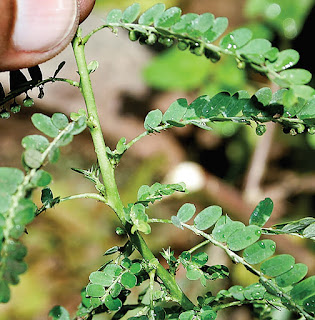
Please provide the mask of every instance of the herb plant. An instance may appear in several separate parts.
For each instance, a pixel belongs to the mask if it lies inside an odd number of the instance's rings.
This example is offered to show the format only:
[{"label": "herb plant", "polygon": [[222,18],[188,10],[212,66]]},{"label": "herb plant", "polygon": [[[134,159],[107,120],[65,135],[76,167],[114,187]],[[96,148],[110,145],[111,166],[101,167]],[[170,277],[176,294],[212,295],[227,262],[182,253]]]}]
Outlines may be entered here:
[{"label": "herb plant", "polygon": [[[264,227],[273,210],[273,201],[269,198],[260,201],[251,215],[247,225],[233,220],[216,205],[209,206],[197,213],[193,203],[185,203],[168,220],[149,216],[146,210],[157,201],[176,192],[187,192],[184,183],[142,185],[133,203],[123,204],[115,181],[115,171],[125,152],[143,137],[176,127],[192,125],[204,130],[211,130],[211,123],[233,122],[255,127],[257,135],[263,135],[266,130],[265,122],[274,122],[281,126],[284,132],[294,135],[304,133],[315,134],[315,106],[314,89],[306,84],[312,79],[308,70],[291,68],[299,61],[299,53],[292,49],[280,51],[265,39],[252,39],[252,32],[245,28],[237,29],[223,36],[228,24],[227,17],[215,18],[211,13],[182,15],[181,9],[177,7],[166,9],[164,4],[157,4],[140,15],[140,6],[136,3],[123,11],[115,9],[108,13],[105,23],[85,36],[79,28],[72,42],[73,51],[77,64],[80,82],[57,77],[64,64],[59,65],[53,76],[43,80],[39,67],[29,68],[30,80],[19,70],[10,73],[10,92],[6,94],[0,85],[1,118],[5,119],[20,111],[21,107],[14,99],[25,92],[24,107],[33,106],[33,101],[27,93],[35,87],[39,88],[39,97],[43,99],[45,83],[59,81],[66,82],[78,88],[84,97],[86,109],[75,110],[68,119],[63,113],[54,113],[51,118],[38,112],[31,117],[32,124],[42,133],[23,137],[22,144],[25,150],[22,156],[24,171],[9,167],[0,168],[0,235],[1,239],[0,278],[0,302],[7,303],[10,299],[10,286],[18,284],[20,274],[26,272],[27,267],[24,261],[27,251],[21,240],[29,224],[44,211],[62,202],[80,198],[94,199],[110,207],[116,213],[121,225],[115,232],[126,239],[125,245],[108,248],[105,255],[112,258],[90,274],[88,283],[81,293],[82,301],[72,318],[67,310],[60,306],[53,307],[48,315],[54,319],[92,319],[96,314],[109,313],[112,319],[179,319],[183,320],[200,319],[215,319],[222,309],[248,304],[252,305],[259,319],[270,319],[271,310],[275,308],[285,308],[299,315],[301,319],[314,319],[315,307],[315,276],[305,277],[308,271],[304,263],[295,263],[294,257],[288,254],[275,255],[276,243],[273,239],[280,234],[288,234],[302,238],[315,239],[315,218],[309,217],[268,228]],[[190,103],[181,98],[173,102],[164,113],[158,109],[149,112],[144,120],[144,132],[129,142],[123,136],[117,143],[116,149],[112,150],[105,144],[89,75],[97,69],[98,63],[94,61],[87,63],[85,56],[85,45],[95,33],[108,27],[116,34],[119,27],[128,30],[130,40],[150,45],[158,42],[166,47],[177,46],[179,50],[189,50],[193,55],[207,57],[210,63],[217,63],[223,54],[234,57],[238,68],[250,68],[267,77],[280,88],[274,93],[267,87],[261,89],[251,96],[243,89],[233,94],[221,92],[211,97],[206,95],[200,96]],[[49,187],[52,177],[43,167],[48,163],[57,163],[61,147],[70,143],[74,137],[88,127],[95,149],[97,164],[88,169],[73,169],[95,185],[96,192],[80,194],[64,198],[60,196],[55,197]],[[211,243],[222,249],[233,262],[240,264],[257,277],[257,282],[245,287],[236,285],[215,294],[210,291],[193,299],[187,297],[176,281],[176,272],[181,264],[186,271],[186,277],[190,280],[199,280],[205,288],[209,282],[229,277],[229,269],[223,265],[211,265],[208,255],[199,250]],[[141,234],[149,235],[154,223],[169,224],[169,228],[187,229],[201,237],[200,243],[176,256],[171,248],[163,249],[161,255],[168,267],[163,267],[160,260],[154,256]],[[143,289],[136,304],[128,302],[128,297],[135,287],[141,285]],[[32,192],[37,188],[41,188],[41,206],[37,207],[32,200]],[[135,250],[140,253],[141,259],[131,257]]]}]

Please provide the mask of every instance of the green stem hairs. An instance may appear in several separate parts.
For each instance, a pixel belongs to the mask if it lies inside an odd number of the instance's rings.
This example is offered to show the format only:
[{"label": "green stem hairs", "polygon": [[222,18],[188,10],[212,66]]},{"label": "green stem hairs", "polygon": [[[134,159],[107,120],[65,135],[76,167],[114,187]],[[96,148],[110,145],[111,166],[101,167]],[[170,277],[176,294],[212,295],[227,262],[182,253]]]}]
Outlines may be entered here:
[{"label": "green stem hairs", "polygon": [[[1,239],[0,274],[0,302],[7,303],[10,299],[10,286],[19,283],[19,276],[28,269],[24,261],[26,250],[20,239],[26,231],[26,226],[44,211],[64,201],[82,198],[90,198],[109,206],[116,213],[121,225],[115,232],[126,239],[125,245],[109,248],[104,255],[112,258],[90,274],[88,283],[81,293],[82,300],[75,315],[71,316],[64,307],[56,306],[48,314],[53,319],[92,319],[97,314],[108,313],[112,319],[203,319],[215,319],[222,309],[250,304],[260,319],[270,319],[272,309],[287,309],[305,319],[314,319],[315,305],[315,276],[305,277],[308,271],[306,264],[295,262],[294,257],[288,254],[275,255],[276,243],[272,238],[280,234],[289,234],[302,238],[315,239],[315,219],[310,217],[267,228],[263,228],[273,211],[273,201],[269,198],[260,201],[250,217],[248,225],[233,220],[216,205],[209,206],[196,214],[196,207],[190,203],[183,204],[174,215],[166,219],[149,217],[145,210],[156,201],[177,192],[187,192],[184,183],[143,185],[133,203],[123,204],[116,184],[115,171],[125,152],[143,137],[175,127],[195,126],[205,130],[211,130],[211,122],[233,122],[256,127],[256,135],[263,135],[266,130],[265,122],[274,122],[283,127],[284,131],[293,135],[305,132],[312,135],[315,131],[315,108],[314,89],[307,85],[312,76],[307,70],[290,68],[299,61],[299,53],[291,49],[280,51],[264,39],[252,39],[252,32],[245,28],[237,29],[222,37],[228,23],[226,18],[215,18],[210,12],[199,15],[191,13],[183,15],[180,8],[174,7],[166,9],[164,4],[157,4],[140,15],[140,6],[136,2],[124,11],[115,9],[108,13],[105,24],[84,36],[79,28],[72,42],[73,50],[80,78],[80,82],[56,77],[64,64],[60,65],[52,77],[43,80],[39,67],[30,68],[29,72],[32,79],[28,81],[21,71],[11,72],[11,91],[6,95],[1,85],[0,90],[1,116],[4,120],[21,109],[14,99],[25,91],[24,105],[32,105],[32,100],[26,93],[37,86],[42,96],[44,85],[49,82],[63,81],[78,88],[85,100],[86,109],[71,113],[70,120],[62,113],[55,113],[50,117],[36,112],[31,119],[35,127],[44,134],[26,136],[21,142],[25,150],[22,157],[23,170],[6,167],[0,168],[0,235]],[[232,95],[226,92],[219,93],[212,97],[205,95],[198,97],[191,103],[181,98],[173,102],[164,114],[159,110],[150,111],[144,119],[144,132],[128,142],[122,137],[118,142],[115,150],[111,150],[104,139],[89,74],[97,68],[97,62],[86,63],[85,47],[93,34],[107,27],[117,34],[118,28],[127,29],[131,41],[138,41],[143,44],[152,45],[158,42],[167,47],[178,45],[178,50],[190,50],[193,55],[204,56],[214,63],[220,60],[221,54],[234,57],[239,68],[250,68],[267,77],[280,87],[274,94],[269,87],[262,88],[251,96],[245,91],[241,90]],[[98,163],[90,169],[73,169],[95,184],[96,192],[75,195],[64,198],[54,197],[48,185],[53,178],[43,168],[48,162],[54,163],[58,161],[60,150],[87,127],[90,131]],[[209,244],[217,246],[223,250],[233,262],[240,264],[257,277],[257,282],[246,287],[236,285],[215,294],[209,291],[204,295],[193,298],[186,295],[176,280],[176,273],[180,265],[186,270],[186,277],[190,280],[198,280],[206,287],[208,282],[229,277],[229,270],[225,265],[209,265],[208,255],[200,250]],[[149,235],[154,223],[169,224],[169,228],[187,229],[204,239],[199,244],[176,257],[171,249],[163,249],[160,257],[166,261],[166,269],[150,249],[142,234]],[[135,286],[142,286],[143,290],[136,304],[129,303],[128,297]],[[42,206],[37,207],[31,199],[32,191],[37,188],[42,188],[41,198]],[[131,258],[132,253],[136,250],[142,258]],[[7,108],[7,103],[13,100],[12,104]]]}]

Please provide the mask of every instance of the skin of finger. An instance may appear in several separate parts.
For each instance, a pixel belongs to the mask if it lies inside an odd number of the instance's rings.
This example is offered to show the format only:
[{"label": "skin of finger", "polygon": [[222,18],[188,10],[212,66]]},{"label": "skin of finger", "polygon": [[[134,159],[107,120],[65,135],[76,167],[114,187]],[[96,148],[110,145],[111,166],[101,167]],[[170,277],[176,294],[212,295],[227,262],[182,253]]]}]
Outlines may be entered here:
[{"label": "skin of finger", "polygon": [[92,10],[95,4],[95,0],[79,0],[79,6],[80,16],[80,20],[79,18],[80,23],[84,21],[90,13]]},{"label": "skin of finger", "polygon": [[0,24],[0,57],[3,52],[7,49],[9,41],[12,35],[13,27],[14,23],[15,7],[15,0],[3,1],[4,0],[0,1],[0,12],[4,13],[6,13],[1,15]]},{"label": "skin of finger", "polygon": [[70,32],[66,38],[54,48],[46,52],[30,52],[16,51],[13,45],[11,38],[14,26],[15,11],[15,0],[0,0],[0,8],[1,12],[8,12],[8,15],[4,14],[5,19],[0,19],[0,71],[5,71],[31,67],[46,61],[52,58],[62,51],[71,41],[76,31],[78,24],[85,19],[93,8],[95,1],[93,0],[79,0],[78,5],[78,15]]}]

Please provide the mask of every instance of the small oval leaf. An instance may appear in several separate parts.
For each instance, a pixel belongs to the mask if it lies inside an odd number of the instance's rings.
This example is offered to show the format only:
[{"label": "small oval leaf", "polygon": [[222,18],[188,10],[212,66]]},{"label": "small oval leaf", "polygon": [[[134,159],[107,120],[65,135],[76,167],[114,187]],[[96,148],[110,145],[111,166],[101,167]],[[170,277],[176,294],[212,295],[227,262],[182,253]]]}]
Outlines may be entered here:
[{"label": "small oval leaf", "polygon": [[264,200],[260,201],[260,202],[256,207],[250,217],[249,222],[250,225],[256,225],[262,227],[268,220],[272,212],[273,208],[273,201],[269,198],[265,198]]},{"label": "small oval leaf", "polygon": [[178,218],[180,222],[184,223],[191,219],[195,213],[196,211],[196,207],[192,204],[188,203],[184,203],[186,204],[182,205],[177,214],[177,218]]},{"label": "small oval leaf", "polygon": [[243,253],[243,256],[246,262],[250,264],[257,264],[272,256],[275,252],[276,246],[275,242],[269,239],[264,239],[266,240],[262,240],[258,241],[245,249]]},{"label": "small oval leaf", "polygon": [[161,111],[158,109],[157,109],[149,112],[146,117],[144,123],[144,128],[149,131],[151,131],[155,128],[161,123],[163,115]]},{"label": "small oval leaf", "polygon": [[290,255],[286,254],[282,254],[274,257],[262,263],[261,267],[260,268],[262,273],[268,276],[273,277],[277,277],[293,268],[293,267],[295,263],[295,258]]},{"label": "small oval leaf", "polygon": [[93,284],[88,284],[88,286],[86,288],[86,292],[88,296],[93,297],[102,297],[105,293],[105,288],[101,285],[91,283]]},{"label": "small oval leaf", "polygon": [[137,282],[137,278],[136,277],[133,273],[129,272],[126,272],[122,274],[121,279],[121,283],[125,288],[130,289],[136,286]]},{"label": "small oval leaf", "polygon": [[306,276],[308,269],[306,265],[302,263],[298,263],[293,266],[293,268],[286,272],[275,278],[277,285],[281,287],[286,287],[296,283],[300,281]]},{"label": "small oval leaf", "polygon": [[312,276],[296,284],[290,292],[290,294],[293,300],[298,304],[302,304],[305,300],[314,295],[315,287],[315,276]]},{"label": "small oval leaf", "polygon": [[125,9],[125,10],[122,15],[122,21],[125,23],[130,23],[134,22],[137,18],[140,12],[140,4],[138,3],[133,3],[132,5]]},{"label": "small oval leaf", "polygon": [[244,249],[249,246],[255,242],[260,238],[261,234],[261,228],[257,226],[254,225],[250,225],[236,231],[229,236],[227,240],[227,245],[230,249],[234,251],[238,251]]},{"label": "small oval leaf", "polygon": [[51,118],[43,114],[37,113],[35,113],[31,118],[33,125],[39,130],[45,134],[50,137],[55,137],[59,134],[59,130],[58,129],[52,122]]},{"label": "small oval leaf", "polygon": [[222,213],[222,208],[218,206],[209,206],[203,210],[195,217],[194,222],[195,227],[200,230],[205,230],[209,228],[214,224],[215,224],[217,220],[221,217]]}]

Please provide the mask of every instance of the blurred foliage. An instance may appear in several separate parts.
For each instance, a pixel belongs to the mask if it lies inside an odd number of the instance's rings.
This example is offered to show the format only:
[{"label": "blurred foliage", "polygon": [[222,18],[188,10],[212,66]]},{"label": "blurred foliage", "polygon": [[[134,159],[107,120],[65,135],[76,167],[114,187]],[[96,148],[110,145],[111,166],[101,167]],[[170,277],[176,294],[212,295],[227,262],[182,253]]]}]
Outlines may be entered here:
[{"label": "blurred foliage", "polygon": [[[144,78],[149,86],[159,90],[174,91],[172,90],[187,91],[197,90],[199,94],[204,94],[213,95],[222,91],[234,92],[238,91],[240,87],[247,89],[245,73],[241,70],[235,68],[236,64],[234,59],[230,57],[226,57],[222,58],[221,63],[215,64],[209,63],[209,60],[203,56],[201,57],[193,55],[188,51],[181,51],[176,48],[172,48],[157,55],[149,65],[144,69]],[[229,74],[228,78],[225,74]]]},{"label": "blurred foliage", "polygon": [[259,23],[266,25],[279,34],[280,36],[290,40],[294,39],[302,30],[305,20],[314,2],[313,0],[287,1],[289,0],[247,0],[245,6],[245,10],[244,12],[246,17]]}]

